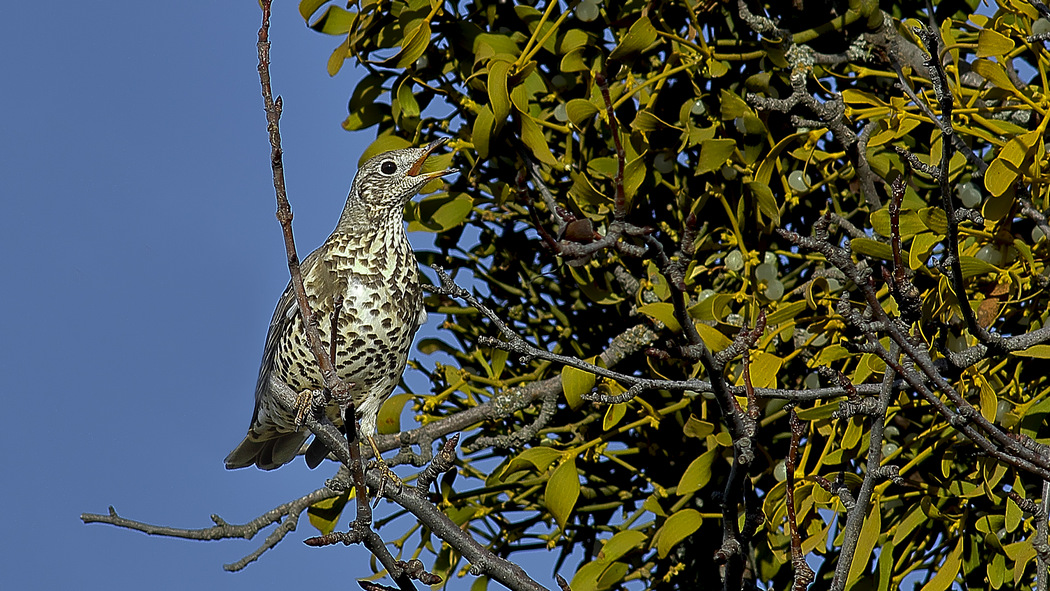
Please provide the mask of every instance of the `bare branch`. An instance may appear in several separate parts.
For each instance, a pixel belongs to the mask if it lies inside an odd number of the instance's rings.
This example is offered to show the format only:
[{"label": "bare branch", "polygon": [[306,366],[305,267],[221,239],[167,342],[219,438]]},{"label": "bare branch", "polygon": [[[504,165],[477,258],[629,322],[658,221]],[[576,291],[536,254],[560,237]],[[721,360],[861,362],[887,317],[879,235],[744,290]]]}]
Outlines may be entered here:
[{"label": "bare branch", "polygon": [[461,436],[457,433],[444,444],[441,450],[431,463],[426,469],[421,472],[417,480],[416,488],[419,494],[424,497],[428,494],[430,486],[438,476],[454,468],[454,462],[456,458],[456,450]]},{"label": "bare branch", "polygon": [[805,426],[798,418],[794,408],[791,408],[789,418],[789,422],[791,430],[791,437],[788,456],[786,464],[787,485],[786,492],[787,496],[786,505],[791,543],[791,555],[792,565],[795,570],[793,586],[793,591],[805,591],[815,577],[814,573],[806,562],[801,546],[801,538],[799,534],[795,509],[794,476],[796,468],[796,459],[800,440],[805,431]]},{"label": "bare branch", "polygon": [[238,561],[223,566],[228,571],[239,571],[255,560],[278,543],[289,533],[295,530],[302,512],[318,502],[339,496],[339,492],[323,487],[299,498],[280,505],[244,524],[230,524],[216,515],[212,515],[214,526],[207,528],[186,529],[155,525],[125,518],[118,515],[114,508],[110,506],[108,514],[82,514],[81,519],[85,524],[94,523],[102,523],[158,536],[207,541],[229,539],[251,539],[268,526],[279,523],[278,528],[267,537],[262,545],[250,554]]},{"label": "bare branch", "polygon": [[310,307],[299,265],[291,224],[293,216],[287,196],[283,166],[283,155],[279,125],[283,105],[281,97],[273,98],[270,79],[270,43],[268,37],[272,0],[260,0],[263,17],[258,36],[258,69],[267,121],[271,150],[271,166],[273,174],[273,183],[278,206],[276,215],[282,229],[291,281],[295,293],[308,343],[318,363],[326,386],[338,399],[345,399],[346,386],[336,373],[331,359],[325,353],[325,349],[317,328],[317,321]]}]

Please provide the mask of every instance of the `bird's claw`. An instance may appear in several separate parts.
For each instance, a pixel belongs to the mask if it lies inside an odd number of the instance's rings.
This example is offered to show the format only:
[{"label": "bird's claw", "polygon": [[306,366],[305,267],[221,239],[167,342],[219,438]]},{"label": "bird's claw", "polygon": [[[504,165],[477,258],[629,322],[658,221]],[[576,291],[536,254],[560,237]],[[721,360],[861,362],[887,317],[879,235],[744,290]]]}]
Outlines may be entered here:
[{"label": "bird's claw", "polygon": [[305,389],[296,395],[295,406],[296,412],[294,425],[297,432],[302,427],[305,422],[307,414],[312,409],[314,392],[309,389]]},{"label": "bird's claw", "polygon": [[379,500],[383,495],[388,481],[394,484],[395,488],[399,493],[403,490],[404,484],[402,480],[396,475],[384,461],[372,436],[368,436],[368,441],[374,455],[374,460],[369,464],[368,469],[378,469],[381,473],[380,483],[379,488],[375,496],[377,505]]}]

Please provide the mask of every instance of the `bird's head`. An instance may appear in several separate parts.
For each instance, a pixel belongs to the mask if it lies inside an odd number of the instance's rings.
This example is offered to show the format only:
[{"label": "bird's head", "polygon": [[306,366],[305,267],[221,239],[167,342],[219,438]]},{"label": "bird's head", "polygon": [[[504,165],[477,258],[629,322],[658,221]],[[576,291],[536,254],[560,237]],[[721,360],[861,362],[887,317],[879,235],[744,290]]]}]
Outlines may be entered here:
[{"label": "bird's head", "polygon": [[356,194],[358,201],[377,210],[387,210],[400,214],[406,202],[419,192],[427,182],[440,177],[458,172],[455,168],[426,172],[422,170],[429,155],[448,140],[441,138],[419,148],[406,148],[382,153],[366,161],[359,169],[354,179],[351,191],[351,198]]}]

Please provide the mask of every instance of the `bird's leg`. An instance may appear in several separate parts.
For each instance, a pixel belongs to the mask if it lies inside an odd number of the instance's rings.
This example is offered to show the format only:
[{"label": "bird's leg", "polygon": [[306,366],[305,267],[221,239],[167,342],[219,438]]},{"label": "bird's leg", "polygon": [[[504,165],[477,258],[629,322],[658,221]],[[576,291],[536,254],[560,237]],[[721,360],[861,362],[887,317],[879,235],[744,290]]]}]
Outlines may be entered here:
[{"label": "bird's leg", "polygon": [[315,391],[309,389],[305,389],[298,393],[295,402],[296,415],[295,413],[295,427],[297,431],[301,428],[305,421],[307,414],[312,408],[315,395]]},{"label": "bird's leg", "polygon": [[404,485],[403,481],[394,473],[384,461],[372,435],[368,435],[367,438],[374,455],[374,464],[369,466],[370,469],[374,467],[380,470],[382,474],[379,489],[376,494],[376,503],[383,495],[383,491],[388,480],[394,484],[399,492],[401,491]]}]

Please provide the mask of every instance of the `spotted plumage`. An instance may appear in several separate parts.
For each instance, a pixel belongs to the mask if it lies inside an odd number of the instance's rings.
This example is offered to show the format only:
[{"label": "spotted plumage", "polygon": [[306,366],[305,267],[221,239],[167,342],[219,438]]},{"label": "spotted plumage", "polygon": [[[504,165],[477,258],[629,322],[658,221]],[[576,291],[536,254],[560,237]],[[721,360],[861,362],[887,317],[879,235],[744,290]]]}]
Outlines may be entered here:
[{"label": "spotted plumage", "polygon": [[[335,232],[299,265],[311,308],[320,321],[318,327],[323,343],[329,344],[330,317],[337,294],[344,299],[338,318],[335,367],[340,378],[353,383],[351,390],[363,436],[375,434],[378,409],[397,385],[405,367],[413,337],[426,318],[418,277],[417,262],[404,230],[403,207],[428,181],[457,171],[450,169],[425,173],[420,169],[432,151],[445,142],[438,140],[424,147],[390,151],[368,160],[359,168]],[[298,393],[323,388],[321,373],[306,339],[294,292],[289,284],[279,301],[269,328],[256,389],[255,411],[246,438],[224,461],[229,469],[254,465],[269,471],[292,460],[310,435],[306,428],[296,430],[294,411],[283,407],[269,389],[272,376]],[[336,424],[341,424],[339,409],[333,401],[325,411]],[[313,451],[307,456],[310,464],[318,463],[328,450]]]}]

